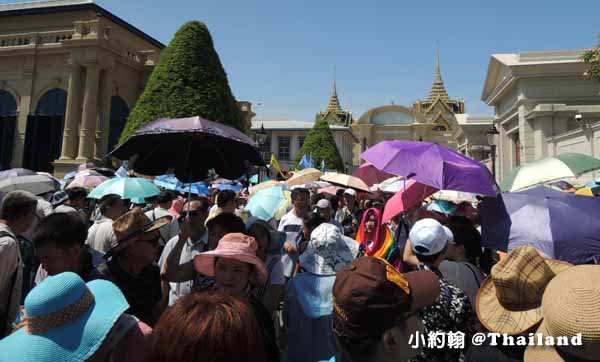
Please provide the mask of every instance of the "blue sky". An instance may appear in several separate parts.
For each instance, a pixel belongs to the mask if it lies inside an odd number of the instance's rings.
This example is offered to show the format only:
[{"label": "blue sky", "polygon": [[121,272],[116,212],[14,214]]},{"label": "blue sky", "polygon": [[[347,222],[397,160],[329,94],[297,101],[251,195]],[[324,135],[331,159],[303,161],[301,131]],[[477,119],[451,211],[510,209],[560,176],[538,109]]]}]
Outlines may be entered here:
[{"label": "blue sky", "polygon": [[474,114],[492,114],[493,110],[480,101],[484,78],[491,54],[536,50],[575,49],[594,46],[600,31],[600,1],[532,1],[526,0],[480,1],[378,1],[330,0],[324,1],[248,0],[238,1],[216,0],[127,1],[119,0],[98,0],[99,4],[167,45],[179,26],[189,20],[198,19],[207,24],[229,79],[230,85],[237,99],[253,101],[258,118],[290,118],[312,122],[317,111],[324,109],[330,96],[334,65],[337,73],[338,94],[343,107],[351,111],[357,119],[368,108],[391,103],[410,105],[413,101],[427,96],[434,76],[436,43],[440,48],[442,76],[450,96],[466,99],[468,112]]}]

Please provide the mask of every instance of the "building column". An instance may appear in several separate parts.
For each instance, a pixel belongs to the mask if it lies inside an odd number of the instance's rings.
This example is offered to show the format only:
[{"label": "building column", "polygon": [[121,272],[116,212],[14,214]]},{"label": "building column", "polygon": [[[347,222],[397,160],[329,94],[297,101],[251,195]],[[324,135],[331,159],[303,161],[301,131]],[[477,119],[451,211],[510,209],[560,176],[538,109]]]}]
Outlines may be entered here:
[{"label": "building column", "polygon": [[104,159],[107,152],[110,122],[111,99],[112,95],[112,84],[113,76],[111,68],[105,68],[102,73],[100,89],[100,100],[99,115],[95,131],[94,158],[98,160]]},{"label": "building column", "polygon": [[92,159],[94,150],[94,143],[95,129],[97,114],[99,77],[100,69],[98,65],[94,64],[86,65],[86,79],[83,106],[82,120],[79,132],[79,143],[77,161],[86,162]]},{"label": "building column", "polygon": [[18,111],[17,121],[15,127],[15,136],[14,140],[11,167],[15,168],[23,166],[24,149],[26,134],[28,116],[30,115],[31,103],[31,98],[28,94],[24,94],[26,95],[21,96]]},{"label": "building column", "polygon": [[81,101],[82,79],[82,67],[77,64],[71,64],[70,66],[71,70],[69,78],[65,123],[64,128],[61,154],[60,159],[64,160],[75,159],[78,141],[77,135],[79,120],[81,117]]}]

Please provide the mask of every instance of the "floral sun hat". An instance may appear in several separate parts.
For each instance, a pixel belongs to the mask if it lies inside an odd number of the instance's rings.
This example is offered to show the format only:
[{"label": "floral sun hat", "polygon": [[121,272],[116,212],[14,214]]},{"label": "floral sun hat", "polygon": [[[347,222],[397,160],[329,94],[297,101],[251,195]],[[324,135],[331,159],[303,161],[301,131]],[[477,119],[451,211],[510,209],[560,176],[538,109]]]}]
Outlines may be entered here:
[{"label": "floral sun hat", "polygon": [[302,268],[308,272],[319,275],[334,275],[343,268],[354,260],[358,252],[359,244],[352,239],[343,235],[337,226],[327,223],[323,223],[313,230],[310,240],[304,253],[300,255],[300,263]]}]

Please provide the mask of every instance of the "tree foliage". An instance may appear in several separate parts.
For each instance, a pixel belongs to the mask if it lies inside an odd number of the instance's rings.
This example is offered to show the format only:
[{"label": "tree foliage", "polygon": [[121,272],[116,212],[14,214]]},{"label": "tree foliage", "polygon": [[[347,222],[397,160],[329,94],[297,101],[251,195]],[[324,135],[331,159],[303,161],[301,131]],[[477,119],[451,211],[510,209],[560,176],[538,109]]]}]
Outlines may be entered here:
[{"label": "tree foliage", "polygon": [[585,74],[588,78],[593,80],[600,81],[600,47],[596,47],[584,52],[581,57],[582,61],[586,64],[587,68]]},{"label": "tree foliage", "polygon": [[334,169],[340,172],[344,172],[344,163],[337,147],[332,133],[327,122],[321,118],[316,120],[315,124],[306,137],[302,146],[296,155],[295,160],[295,166],[297,167],[301,159],[304,154],[311,155],[314,161],[314,165],[317,169],[321,167],[321,160],[325,160],[325,165],[327,169]]},{"label": "tree foliage", "polygon": [[192,21],[183,25],[177,32],[167,48],[163,50],[159,61],[152,73],[141,96],[132,110],[120,139],[121,144],[134,132],[149,122],[159,118],[178,118],[196,116],[200,116],[209,120],[229,125],[246,132],[242,114],[230,89],[227,77],[213,44],[212,38],[206,26],[198,21]]}]

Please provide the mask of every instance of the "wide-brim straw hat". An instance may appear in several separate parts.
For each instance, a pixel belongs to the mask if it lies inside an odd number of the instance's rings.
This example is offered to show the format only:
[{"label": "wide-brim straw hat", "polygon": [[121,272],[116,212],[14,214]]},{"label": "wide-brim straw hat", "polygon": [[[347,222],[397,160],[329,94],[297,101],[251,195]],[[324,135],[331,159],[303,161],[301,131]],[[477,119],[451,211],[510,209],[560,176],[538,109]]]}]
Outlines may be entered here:
[{"label": "wide-brim straw hat", "polygon": [[169,216],[158,218],[153,221],[143,212],[141,208],[134,208],[134,209],[117,218],[113,223],[113,230],[117,240],[116,245],[107,252],[104,256],[105,259],[124,249],[133,243],[135,238],[143,234],[158,230],[171,222],[172,218]]},{"label": "wide-brim straw hat", "polygon": [[201,253],[195,256],[194,261],[195,270],[206,276],[211,277],[215,277],[214,265],[215,267],[215,258],[224,258],[236,260],[245,263],[251,264],[254,268],[255,274],[251,277],[256,284],[263,284],[267,278],[267,270],[264,262],[256,256],[257,244],[255,239],[241,233],[229,233],[219,240],[218,244],[215,250]]},{"label": "wide-brim straw hat", "polygon": [[547,287],[542,300],[541,311],[544,319],[536,333],[544,336],[567,337],[569,345],[573,341],[570,339],[580,333],[582,346],[528,346],[525,352],[524,361],[529,362],[581,361],[600,361],[600,265],[580,265],[573,267],[554,278]]},{"label": "wide-brim straw hat", "polygon": [[52,362],[59,361],[64,362],[88,360],[100,347],[118,319],[129,307],[125,297],[113,283],[103,280],[95,280],[86,284],[76,273],[66,272],[48,278],[33,289],[25,299],[25,311],[24,326],[0,341],[0,362],[19,362],[23,361]]},{"label": "wide-brim straw hat", "polygon": [[490,275],[483,282],[478,292],[476,300],[476,310],[479,320],[486,329],[493,332],[514,335],[520,334],[534,327],[542,320],[541,305],[543,293],[550,280],[573,265],[553,259],[544,259],[535,248],[528,246],[522,246],[515,249],[493,267]]}]

